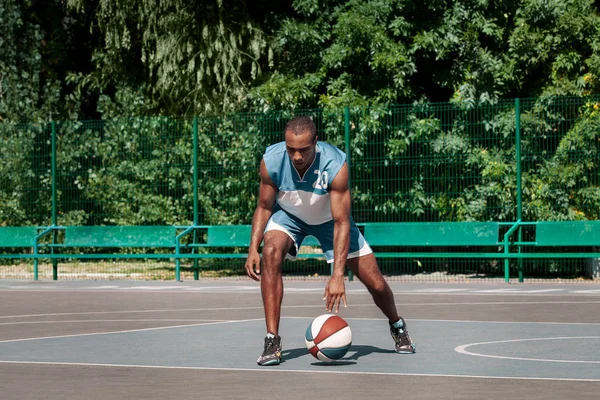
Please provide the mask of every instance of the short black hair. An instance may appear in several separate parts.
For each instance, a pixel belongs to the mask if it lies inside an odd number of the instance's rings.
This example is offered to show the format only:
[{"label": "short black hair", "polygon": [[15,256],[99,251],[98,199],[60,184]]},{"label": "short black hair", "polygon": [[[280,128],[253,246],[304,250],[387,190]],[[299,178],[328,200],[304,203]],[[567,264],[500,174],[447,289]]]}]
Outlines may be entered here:
[{"label": "short black hair", "polygon": [[299,135],[305,132],[305,131],[309,131],[313,140],[317,134],[316,130],[316,126],[312,118],[308,116],[296,116],[287,122],[284,133],[290,131],[295,135]]}]

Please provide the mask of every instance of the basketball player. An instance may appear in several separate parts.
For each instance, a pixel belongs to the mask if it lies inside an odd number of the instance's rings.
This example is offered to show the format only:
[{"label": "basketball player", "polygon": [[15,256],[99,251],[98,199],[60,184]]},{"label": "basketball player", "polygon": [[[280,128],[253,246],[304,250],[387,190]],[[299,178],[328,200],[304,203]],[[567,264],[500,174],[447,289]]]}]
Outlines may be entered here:
[{"label": "basketball player", "polygon": [[[259,365],[278,365],[281,361],[281,339],[279,335],[279,325],[283,293],[282,264],[285,258],[294,259],[305,237],[310,234],[318,239],[328,263],[333,263],[333,272],[325,288],[324,297],[326,311],[338,313],[341,302],[347,307],[345,292],[344,275],[346,265],[367,288],[378,306],[389,321],[391,334],[395,342],[396,353],[415,353],[415,347],[408,333],[405,321],[399,316],[395,305],[393,293],[379,270],[374,254],[350,216],[351,198],[348,182],[349,176],[345,153],[333,146],[318,140],[315,124],[310,117],[294,117],[285,127],[285,141],[273,145],[267,148],[260,165],[260,184],[258,204],[253,217],[250,249],[245,267],[250,278],[260,282],[265,314],[267,334],[264,341],[264,351],[257,361]],[[263,239],[262,267],[259,247]]]}]

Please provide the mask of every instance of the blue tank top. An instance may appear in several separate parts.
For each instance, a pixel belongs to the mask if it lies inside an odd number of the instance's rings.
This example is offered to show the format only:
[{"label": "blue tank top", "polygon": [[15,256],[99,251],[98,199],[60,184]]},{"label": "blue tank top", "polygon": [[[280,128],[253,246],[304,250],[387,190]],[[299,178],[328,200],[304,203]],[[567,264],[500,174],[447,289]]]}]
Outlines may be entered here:
[{"label": "blue tank top", "polygon": [[297,217],[309,225],[318,225],[332,220],[329,192],[331,184],[347,159],[345,153],[330,144],[318,141],[316,145],[316,152],[314,161],[305,172],[304,176],[300,176],[287,153],[285,142],[281,142],[268,147],[263,157],[267,171],[274,185],[278,188],[277,203],[283,210]]}]

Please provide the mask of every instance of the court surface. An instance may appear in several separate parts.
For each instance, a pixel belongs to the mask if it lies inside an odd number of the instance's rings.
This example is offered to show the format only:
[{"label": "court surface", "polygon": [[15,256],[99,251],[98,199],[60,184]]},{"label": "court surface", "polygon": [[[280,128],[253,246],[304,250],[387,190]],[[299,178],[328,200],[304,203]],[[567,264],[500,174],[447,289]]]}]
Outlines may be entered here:
[{"label": "court surface", "polygon": [[258,367],[255,360],[261,354],[265,328],[259,284],[249,280],[225,281],[212,280],[181,282],[66,282],[0,281],[0,396],[3,400],[24,399],[303,399],[319,396],[331,399],[397,398],[428,399],[599,399],[600,387],[600,285],[591,283],[544,284],[450,283],[408,283],[390,282],[399,311],[406,320],[418,353],[411,355],[396,355],[386,321],[360,282],[346,282],[348,308],[339,310],[353,331],[353,345],[344,359],[334,364],[321,363],[306,352],[303,336],[312,318],[326,312],[322,299],[325,281],[286,281],[281,324],[284,363],[274,367]]}]

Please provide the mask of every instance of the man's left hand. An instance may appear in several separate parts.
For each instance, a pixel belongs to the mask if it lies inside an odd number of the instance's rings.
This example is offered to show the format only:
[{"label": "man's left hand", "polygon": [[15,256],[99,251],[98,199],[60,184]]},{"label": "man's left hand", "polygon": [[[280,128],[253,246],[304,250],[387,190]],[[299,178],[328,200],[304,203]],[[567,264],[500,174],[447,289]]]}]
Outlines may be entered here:
[{"label": "man's left hand", "polygon": [[344,277],[342,274],[341,276],[332,276],[329,281],[325,289],[324,300],[326,303],[326,311],[331,312],[335,307],[335,313],[338,313],[340,304],[343,300],[344,307],[347,307],[345,292]]}]

